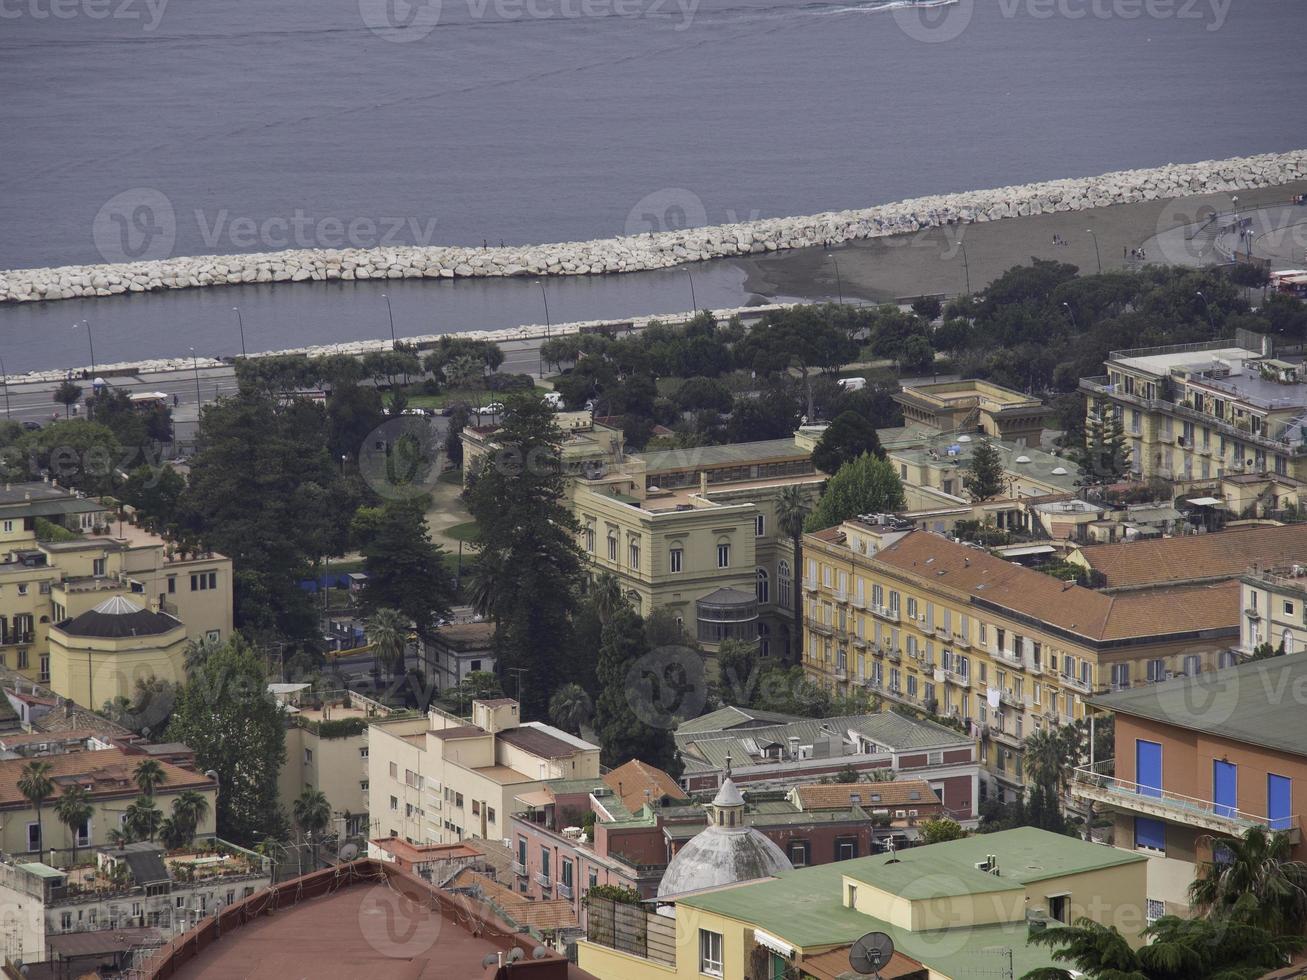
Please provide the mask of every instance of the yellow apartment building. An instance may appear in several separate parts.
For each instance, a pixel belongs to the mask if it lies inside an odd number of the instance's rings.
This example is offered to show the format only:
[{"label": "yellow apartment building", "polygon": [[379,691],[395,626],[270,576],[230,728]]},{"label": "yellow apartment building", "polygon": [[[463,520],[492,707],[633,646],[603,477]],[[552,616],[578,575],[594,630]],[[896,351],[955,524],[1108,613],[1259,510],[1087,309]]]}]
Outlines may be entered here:
[{"label": "yellow apartment building", "polygon": [[1307,480],[1307,380],[1300,357],[1276,359],[1267,341],[1257,349],[1222,341],[1212,343],[1116,351],[1106,360],[1106,376],[1082,379],[1079,387],[1088,397],[1090,417],[1111,411],[1119,415],[1130,447],[1132,468],[1137,475],[1180,481],[1205,480],[1235,474],[1263,474]]},{"label": "yellow apartment building", "polygon": [[400,837],[412,844],[446,844],[472,837],[499,840],[506,837],[515,797],[552,779],[599,779],[599,747],[546,724],[520,721],[518,702],[508,698],[473,701],[471,722],[433,709],[425,717],[372,720],[368,735],[368,810],[372,837]]},{"label": "yellow apartment building", "polygon": [[[18,781],[30,758],[0,759],[0,849],[11,855],[34,855],[45,851],[42,860],[51,860],[51,848],[61,853],[54,856],[60,866],[66,865],[64,849],[93,847],[107,844],[110,831],[121,828],[126,811],[141,793],[134,780],[134,769],[147,755],[129,755],[117,747],[93,751],[75,751],[42,756],[40,760],[51,765],[50,775],[57,787],[78,784],[89,792],[94,815],[76,832],[59,822],[53,811],[59,792],[45,802],[38,822],[36,810],[18,789]],[[170,813],[173,799],[182,792],[194,791],[204,796],[209,808],[197,828],[196,837],[212,837],[215,832],[217,783],[212,778],[159,759],[165,778],[153,793],[156,804],[166,815]]]},{"label": "yellow apartment building", "polygon": [[[181,622],[185,639],[228,638],[233,630],[232,564],[229,558],[213,552],[184,552],[171,542],[115,514],[106,503],[48,483],[11,484],[0,493],[0,666],[13,669],[69,698],[73,695],[59,687],[55,677],[68,678],[68,667],[55,667],[50,635],[55,624],[72,620],[118,595],[151,612],[162,613]],[[74,534],[70,540],[38,540],[38,530],[44,520]]]},{"label": "yellow apartment building", "polygon": [[1049,409],[1038,398],[983,380],[967,379],[956,381],[905,385],[893,398],[900,405],[907,426],[920,426],[942,433],[981,434],[1023,446],[1038,448]]},{"label": "yellow apartment building", "polygon": [[1239,634],[1239,584],[1232,582],[1140,590],[1111,595],[1078,586],[903,523],[883,524],[857,520],[804,536],[805,672],[838,693],[860,686],[885,699],[958,720],[981,741],[981,758],[995,778],[997,797],[1004,799],[1023,784],[1022,744],[1028,733],[1085,718],[1085,698],[1096,692],[1216,669]]},{"label": "yellow apartment building", "polygon": [[328,829],[344,837],[366,836],[369,826],[369,733],[372,721],[402,713],[353,691],[314,692],[304,683],[270,683],[269,691],[282,706],[286,716],[286,762],[279,773],[278,795],[281,806],[289,815],[295,802],[308,788],[322,791],[331,806],[332,819]]},{"label": "yellow apartment building", "polygon": [[606,929],[607,906],[591,902],[589,938],[578,943],[578,965],[601,980],[666,980],[707,976],[729,980],[794,974],[828,980],[848,975],[850,946],[869,932],[886,933],[894,944],[894,959],[883,966],[884,975],[917,980],[966,980],[985,975],[1019,977],[1034,969],[1056,966],[1047,948],[1028,943],[1029,931],[1072,922],[1083,916],[1118,929],[1136,947],[1146,922],[1146,857],[1027,827],[1012,830],[813,867],[778,872],[774,876],[678,897],[671,909],[616,913],[623,923],[634,913],[648,920],[645,928]]}]

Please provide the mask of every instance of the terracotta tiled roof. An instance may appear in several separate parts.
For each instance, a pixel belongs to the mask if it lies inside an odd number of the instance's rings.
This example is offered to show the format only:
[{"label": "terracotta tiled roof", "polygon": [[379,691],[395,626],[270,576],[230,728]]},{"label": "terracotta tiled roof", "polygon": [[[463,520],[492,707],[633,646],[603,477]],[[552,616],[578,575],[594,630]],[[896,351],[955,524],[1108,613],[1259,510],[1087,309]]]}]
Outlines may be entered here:
[{"label": "terracotta tiled roof", "polygon": [[[88,787],[92,798],[123,795],[136,796],[139,792],[133,777],[136,766],[144,759],[138,755],[129,756],[117,748],[97,751],[72,752],[41,757],[40,761],[48,763],[51,768],[49,775],[58,787],[77,781]],[[0,760],[0,808],[27,807],[31,805],[18,789],[18,781],[24,768],[34,760],[28,759]],[[163,770],[164,778],[155,795],[190,789],[213,788],[215,784],[210,778],[161,760],[155,760]],[[54,802],[59,797],[57,793],[49,802]]]},{"label": "terracotta tiled roof", "polygon": [[1236,629],[1239,623],[1237,582],[1117,595],[1110,595],[1066,582],[954,542],[931,532],[915,531],[877,553],[876,561],[929,582],[935,588],[952,592],[1048,623],[1062,630],[1095,641],[1189,633],[1202,630]]},{"label": "terracotta tiled roof", "polygon": [[[671,776],[661,770],[637,759],[633,759],[605,775],[602,781],[618,795],[628,812],[634,813],[644,806],[647,800],[657,801],[665,796],[678,800],[687,800],[688,796]],[[645,797],[645,790],[649,790],[649,797]]]},{"label": "terracotta tiled roof", "polygon": [[569,901],[558,899],[533,901],[479,873],[468,869],[461,869],[444,886],[447,890],[475,889],[483,900],[490,902],[498,910],[519,926],[530,926],[539,930],[574,929],[579,928],[579,922]]},{"label": "terracotta tiled roof", "polygon": [[[926,781],[919,780],[903,780],[890,782],[835,784],[811,784],[794,787],[801,807],[805,810],[846,809],[853,805],[852,796],[857,795],[860,799],[858,804],[864,808],[936,805],[941,801]],[[874,800],[872,796],[879,796],[880,800]]]},{"label": "terracotta tiled roof", "polygon": [[1150,539],[1114,544],[1082,547],[1079,552],[1092,568],[1105,576],[1107,588],[1114,588],[1219,578],[1232,578],[1242,574],[1254,563],[1275,564],[1307,560],[1307,523],[1282,526],[1243,528],[1208,534]]}]

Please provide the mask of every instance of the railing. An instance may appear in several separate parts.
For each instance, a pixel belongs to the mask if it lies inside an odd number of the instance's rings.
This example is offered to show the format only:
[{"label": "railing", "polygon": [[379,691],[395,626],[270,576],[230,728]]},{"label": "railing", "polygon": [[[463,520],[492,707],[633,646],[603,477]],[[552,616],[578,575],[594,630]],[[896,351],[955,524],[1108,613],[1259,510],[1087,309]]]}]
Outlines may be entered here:
[{"label": "railing", "polygon": [[543,888],[549,890],[552,886],[552,881],[548,874],[541,872],[537,872],[534,877],[535,882]]},{"label": "railing", "polygon": [[557,888],[557,893],[560,898],[569,899],[569,900],[573,898],[573,890],[571,885],[563,882],[558,882],[556,886]]},{"label": "railing", "polygon": [[1102,802],[1114,802],[1136,809],[1159,814],[1172,819],[1238,835],[1250,827],[1259,826],[1274,830],[1288,830],[1297,836],[1299,825],[1298,815],[1275,818],[1239,810],[1234,807],[1119,778],[1114,775],[1115,760],[1106,760],[1090,766],[1078,767],[1073,772],[1073,790]]},{"label": "railing", "polygon": [[512,871],[515,876],[522,877],[527,877],[527,869],[525,864],[514,861],[512,864]]},{"label": "railing", "polygon": [[818,591],[818,585],[817,580],[805,577],[803,580],[803,589],[808,592],[814,592]]}]

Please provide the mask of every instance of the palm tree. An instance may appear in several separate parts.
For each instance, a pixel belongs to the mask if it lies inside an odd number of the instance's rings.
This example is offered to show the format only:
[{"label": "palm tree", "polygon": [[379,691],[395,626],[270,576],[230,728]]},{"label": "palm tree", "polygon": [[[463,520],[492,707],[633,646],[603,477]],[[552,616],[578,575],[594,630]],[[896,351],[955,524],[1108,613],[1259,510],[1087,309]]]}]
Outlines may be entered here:
[{"label": "palm tree", "polygon": [[582,728],[590,723],[593,717],[593,706],[590,696],[579,684],[569,683],[558,688],[552,696],[549,703],[549,716],[551,721],[560,728],[575,734],[581,734]]},{"label": "palm tree", "polygon": [[193,836],[188,827],[174,816],[162,818],[159,826],[158,835],[166,850],[175,850],[186,846]]},{"label": "palm tree", "polygon": [[1284,965],[1287,956],[1303,947],[1303,937],[1278,937],[1240,918],[1183,919],[1166,915],[1142,932],[1149,943],[1136,951],[1117,929],[1082,917],[1073,924],[1030,933],[1029,943],[1053,947],[1053,958],[1074,965],[1074,971],[1053,967],[1038,968],[1024,974],[1020,980],[1071,980],[1073,975],[1128,980],[1238,980],[1260,977],[1263,973]]},{"label": "palm tree", "polygon": [[1241,838],[1215,840],[1205,837],[1209,847],[1224,849],[1226,859],[1205,862],[1189,888],[1190,903],[1195,911],[1208,915],[1231,911],[1243,895],[1251,896],[1257,908],[1250,922],[1277,935],[1301,933],[1307,922],[1307,864],[1291,859],[1292,843],[1287,832],[1257,826],[1248,829]]},{"label": "palm tree", "polygon": [[78,784],[71,784],[64,788],[54,807],[57,817],[68,828],[72,852],[72,863],[76,865],[78,830],[89,821],[94,812],[87,789]]},{"label": "palm tree", "polygon": [[108,831],[107,838],[107,842],[112,846],[121,848],[132,842],[132,834],[124,827],[119,828],[112,828]]},{"label": "palm tree", "polygon": [[621,585],[616,576],[609,572],[602,572],[594,579],[590,589],[590,596],[599,619],[601,623],[606,624],[618,610],[627,605],[627,601],[621,590]]},{"label": "palm tree", "polygon": [[776,517],[779,529],[791,538],[793,553],[791,654],[794,663],[801,663],[804,634],[803,627],[802,580],[802,536],[806,519],[811,509],[809,498],[800,485],[794,484],[783,488],[776,499]]},{"label": "palm tree", "polygon": [[185,671],[188,677],[193,676],[210,658],[224,647],[225,643],[219,640],[206,637],[197,640],[193,639],[188,642],[184,655],[184,661]]},{"label": "palm tree", "polygon": [[402,669],[408,630],[408,626],[401,614],[395,609],[383,607],[376,610],[366,622],[365,627],[368,638],[373,647],[378,673],[383,667],[393,674]]},{"label": "palm tree", "polygon": [[201,794],[193,790],[187,790],[175,797],[172,806],[172,819],[180,830],[186,831],[187,840],[193,838],[198,826],[208,815],[210,808],[208,800]]},{"label": "palm tree", "polygon": [[497,587],[501,580],[497,570],[483,553],[477,560],[468,573],[466,584],[466,593],[469,603],[476,614],[489,619],[492,615],[498,599]]},{"label": "palm tree", "polygon": [[166,781],[166,775],[160,763],[153,759],[147,759],[140,762],[134,770],[134,780],[144,797],[152,797],[156,788]]},{"label": "palm tree", "polygon": [[[308,788],[293,803],[292,810],[295,821],[311,841],[315,833],[319,833],[327,827],[331,818],[331,806],[322,790]],[[315,842],[310,844],[314,871],[318,869],[318,846]]]},{"label": "palm tree", "polygon": [[42,805],[54,792],[54,783],[50,776],[52,765],[48,762],[37,760],[26,765],[22,770],[17,784],[20,792],[36,809],[38,832],[38,851],[42,850],[44,842],[42,822]]},{"label": "palm tree", "polygon": [[164,816],[156,805],[154,799],[147,795],[140,795],[126,810],[125,827],[129,835],[134,838],[152,840],[158,833]]}]

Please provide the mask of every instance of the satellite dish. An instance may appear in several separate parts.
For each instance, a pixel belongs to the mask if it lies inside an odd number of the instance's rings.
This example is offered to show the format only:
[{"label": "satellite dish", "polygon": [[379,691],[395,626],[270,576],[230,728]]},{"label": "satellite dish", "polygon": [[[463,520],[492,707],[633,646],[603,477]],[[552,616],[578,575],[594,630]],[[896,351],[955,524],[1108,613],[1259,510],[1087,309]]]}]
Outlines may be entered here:
[{"label": "satellite dish", "polygon": [[857,940],[850,949],[849,956],[850,967],[856,973],[863,975],[877,975],[880,969],[887,965],[894,952],[894,946],[890,936],[882,932],[870,932]]},{"label": "satellite dish", "polygon": [[350,843],[342,847],[339,853],[339,860],[347,862],[354,860],[358,855],[359,851],[359,846],[354,843]]}]

